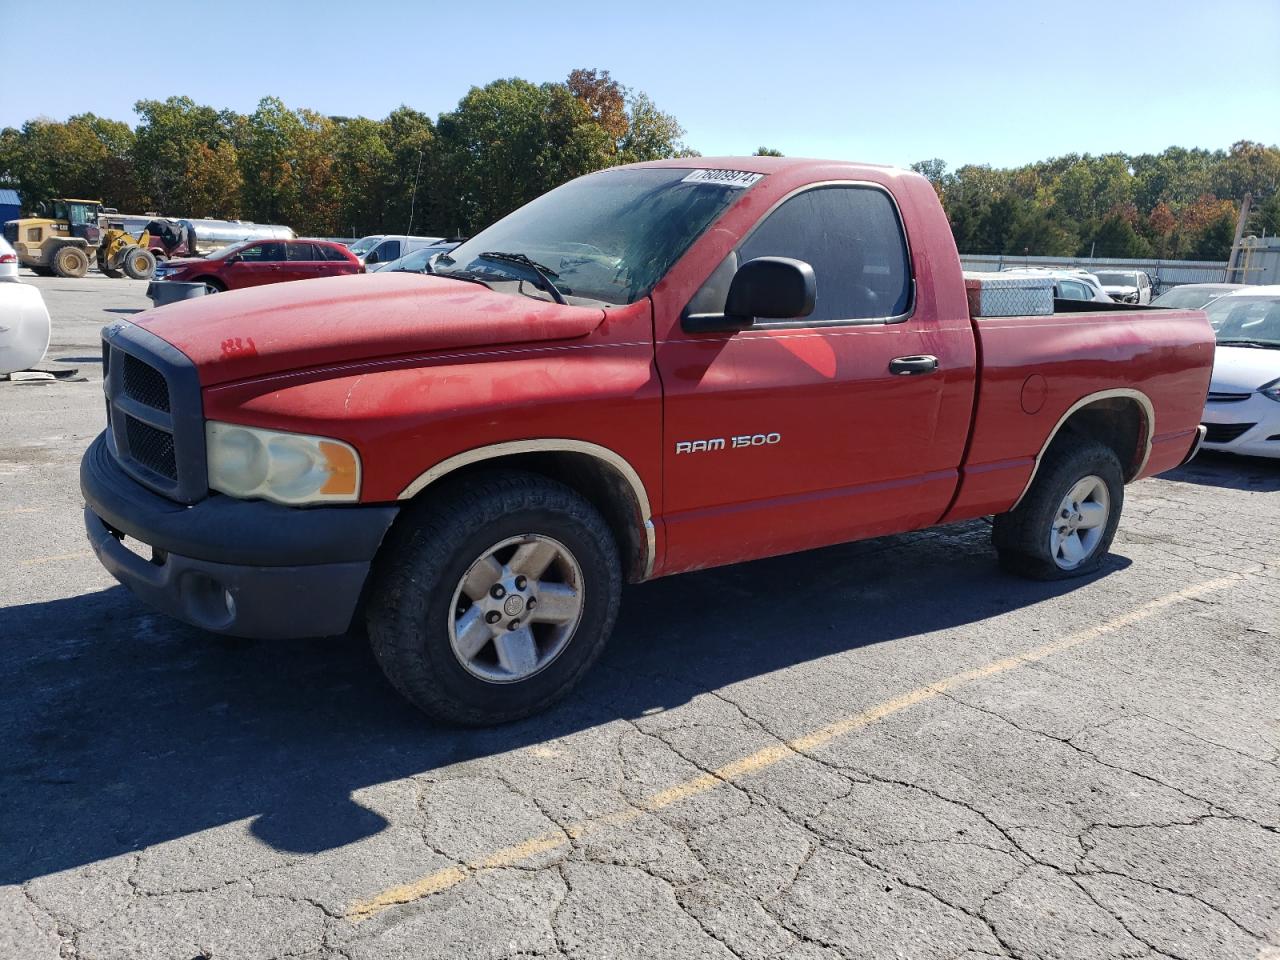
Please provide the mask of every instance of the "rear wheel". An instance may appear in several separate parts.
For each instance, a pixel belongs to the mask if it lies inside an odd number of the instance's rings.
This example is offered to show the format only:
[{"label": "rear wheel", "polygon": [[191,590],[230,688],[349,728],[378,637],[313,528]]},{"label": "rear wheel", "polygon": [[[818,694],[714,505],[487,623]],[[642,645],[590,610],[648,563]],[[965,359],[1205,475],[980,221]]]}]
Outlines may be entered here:
[{"label": "rear wheel", "polygon": [[81,278],[85,276],[89,267],[89,258],[82,249],[72,246],[62,246],[54,252],[52,260],[52,269],[56,275],[66,278]]},{"label": "rear wheel", "polygon": [[150,251],[134,245],[126,250],[122,259],[123,268],[126,275],[133,279],[139,280],[151,278],[155,269],[155,259]]},{"label": "rear wheel", "polygon": [[463,725],[486,725],[512,721],[544,709],[568,692],[598,657],[613,627],[621,588],[620,564],[614,540],[599,513],[572,489],[539,475],[517,473],[482,475],[410,510],[382,550],[366,616],[373,653],[393,685],[409,700],[431,716]]},{"label": "rear wheel", "polygon": [[1003,567],[1010,572],[1038,580],[1057,580],[1088,574],[1100,568],[1116,533],[1124,498],[1123,476],[1119,460],[1110,448],[1089,440],[1065,440],[1047,453],[1028,493],[1014,510],[996,517],[992,536]]}]

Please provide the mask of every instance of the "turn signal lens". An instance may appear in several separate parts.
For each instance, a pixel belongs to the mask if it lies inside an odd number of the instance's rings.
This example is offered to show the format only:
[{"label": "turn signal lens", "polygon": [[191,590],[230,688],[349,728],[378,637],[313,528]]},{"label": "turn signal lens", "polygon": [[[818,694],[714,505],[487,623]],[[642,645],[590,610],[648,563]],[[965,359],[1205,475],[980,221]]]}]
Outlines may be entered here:
[{"label": "turn signal lens", "polygon": [[326,502],[355,502],[359,496],[361,469],[359,457],[354,448],[345,442],[331,438],[259,429],[209,420],[206,424],[206,446],[209,488],[241,499],[260,498],[288,505],[299,505]]}]

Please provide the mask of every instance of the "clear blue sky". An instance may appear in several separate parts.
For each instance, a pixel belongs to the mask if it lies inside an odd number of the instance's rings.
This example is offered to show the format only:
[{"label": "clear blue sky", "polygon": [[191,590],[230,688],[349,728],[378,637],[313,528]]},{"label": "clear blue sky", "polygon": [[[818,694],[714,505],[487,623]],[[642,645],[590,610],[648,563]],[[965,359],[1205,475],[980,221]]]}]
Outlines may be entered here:
[{"label": "clear blue sky", "polygon": [[1038,2],[1034,0],[883,0],[879,2],[665,2],[563,3],[318,0],[296,3],[171,0],[128,15],[118,4],[58,5],[0,0],[0,126],[88,111],[134,123],[133,102],[184,93],[198,102],[247,112],[266,94],[331,115],[384,116],[401,102],[434,115],[453,107],[468,88],[504,76],[556,81],[578,66],[607,68],[624,84],[646,92],[685,126],[687,144],[705,154],[741,154],[767,144],[785,153],[898,164],[938,156],[954,167],[966,162],[1010,165],[1068,152],[1157,151],[1171,145],[1223,148],[1240,139],[1280,142],[1280,0],[1206,0]]}]

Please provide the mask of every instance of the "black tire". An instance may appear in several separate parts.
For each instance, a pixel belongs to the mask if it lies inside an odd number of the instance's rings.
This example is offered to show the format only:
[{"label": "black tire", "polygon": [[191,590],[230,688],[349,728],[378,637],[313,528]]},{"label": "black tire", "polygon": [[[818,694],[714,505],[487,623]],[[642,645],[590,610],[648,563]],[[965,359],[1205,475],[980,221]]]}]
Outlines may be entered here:
[{"label": "black tire", "polygon": [[122,258],[122,265],[125,273],[130,279],[141,280],[151,278],[154,274],[156,263],[154,256],[150,251],[136,246],[127,248]]},{"label": "black tire", "polygon": [[52,268],[56,275],[65,278],[81,278],[86,275],[89,267],[89,259],[85,252],[78,247],[66,245],[58,248],[54,253],[52,259]]},{"label": "black tire", "polygon": [[[992,536],[1002,568],[1011,573],[1032,579],[1049,581],[1089,575],[1101,566],[1113,541],[1123,507],[1124,487],[1121,465],[1115,453],[1104,445],[1082,438],[1063,438],[1053,444],[1043,460],[1030,489],[1015,509],[995,517]],[[1105,485],[1108,498],[1108,511],[1100,537],[1084,558],[1073,566],[1064,567],[1051,548],[1051,535],[1064,500],[1076,485],[1089,477],[1098,477]]]},{"label": "black tire", "polygon": [[30,268],[32,272],[38,276],[47,277],[55,276],[52,266],[33,266]]},{"label": "black tire", "polygon": [[[569,487],[536,474],[509,472],[472,475],[465,486],[455,484],[432,494],[430,499],[408,508],[384,544],[375,565],[366,618],[372,651],[394,688],[429,716],[459,725],[480,726],[510,722],[543,710],[565,695],[589,669],[603,649],[615,622],[621,588],[621,571],[617,547],[607,525],[593,506]],[[532,676],[508,682],[492,682],[475,675],[455,653],[449,637],[455,592],[472,565],[497,543],[529,534],[552,538],[568,550],[582,573],[581,617],[559,653]]]},{"label": "black tire", "polygon": [[225,292],[227,288],[223,283],[215,278],[209,277],[200,277],[190,282],[202,283],[205,287],[205,295],[209,295],[215,293]]}]

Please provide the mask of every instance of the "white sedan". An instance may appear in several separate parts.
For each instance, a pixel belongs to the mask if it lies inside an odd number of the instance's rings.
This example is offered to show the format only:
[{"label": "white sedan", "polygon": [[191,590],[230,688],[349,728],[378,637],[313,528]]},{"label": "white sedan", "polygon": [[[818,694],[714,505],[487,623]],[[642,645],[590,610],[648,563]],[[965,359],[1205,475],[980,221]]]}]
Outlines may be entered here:
[{"label": "white sedan", "polygon": [[1247,287],[1222,297],[1207,306],[1205,311],[1215,331],[1217,342],[1214,366],[1203,422],[1207,429],[1203,448],[1239,454],[1280,458],[1280,285]]}]

